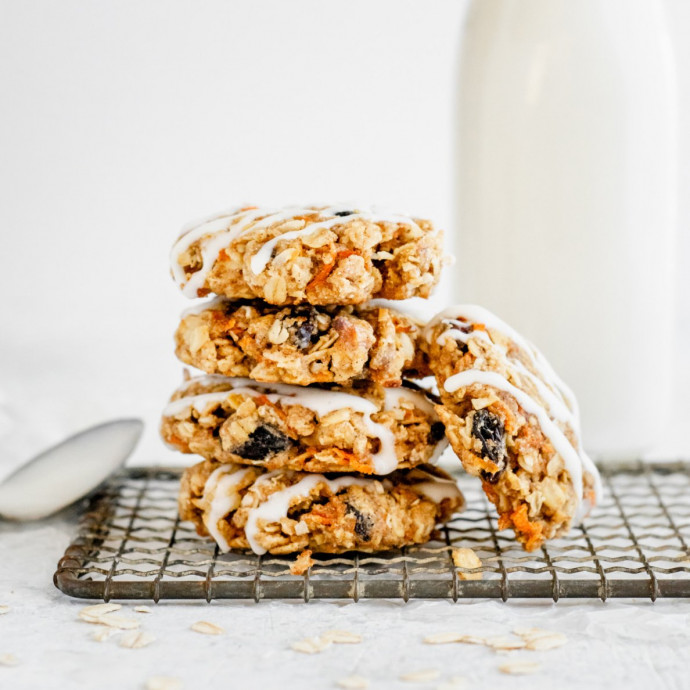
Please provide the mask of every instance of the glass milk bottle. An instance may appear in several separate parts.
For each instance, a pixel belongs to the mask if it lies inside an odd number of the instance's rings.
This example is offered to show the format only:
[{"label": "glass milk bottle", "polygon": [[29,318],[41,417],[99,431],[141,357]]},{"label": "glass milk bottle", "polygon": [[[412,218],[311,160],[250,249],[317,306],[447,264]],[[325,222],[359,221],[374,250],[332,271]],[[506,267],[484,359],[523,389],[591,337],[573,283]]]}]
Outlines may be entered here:
[{"label": "glass milk bottle", "polygon": [[456,225],[452,248],[456,256],[454,299],[460,302],[476,302],[490,308],[536,343],[579,397],[585,447],[598,457],[632,457],[661,442],[670,407],[674,322],[673,279],[678,133],[675,72],[662,0],[473,0],[469,7],[461,51],[456,162]]}]

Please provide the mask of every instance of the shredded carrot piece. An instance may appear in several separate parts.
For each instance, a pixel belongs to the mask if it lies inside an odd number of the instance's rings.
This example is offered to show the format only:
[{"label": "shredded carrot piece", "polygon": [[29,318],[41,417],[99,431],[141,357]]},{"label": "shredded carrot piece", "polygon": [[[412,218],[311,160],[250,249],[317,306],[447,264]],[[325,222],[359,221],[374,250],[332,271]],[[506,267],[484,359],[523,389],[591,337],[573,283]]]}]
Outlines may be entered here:
[{"label": "shredded carrot piece", "polygon": [[508,513],[507,515],[500,515],[498,519],[498,529],[501,530],[507,529],[512,526],[511,517]]},{"label": "shredded carrot piece", "polygon": [[367,463],[363,462],[357,454],[338,448],[332,448],[331,451],[338,455],[350,466],[352,470],[367,474],[372,474],[372,467]]},{"label": "shredded carrot piece", "polygon": [[328,525],[332,524],[334,516],[330,514],[318,509],[317,507],[313,507],[310,512],[312,516],[318,518],[323,524]]},{"label": "shredded carrot piece", "polygon": [[518,532],[525,534],[528,538],[524,546],[527,551],[531,551],[539,547],[541,541],[542,527],[529,521],[528,514],[528,508],[526,504],[523,504],[514,511],[509,517]]},{"label": "shredded carrot piece", "polygon": [[497,495],[492,485],[487,482],[483,482],[482,487],[487,497],[492,503],[496,504],[497,500]]},{"label": "shredded carrot piece", "polygon": [[337,262],[354,254],[359,253],[353,250],[344,250],[337,253],[335,259],[322,267],[306,288],[308,290],[317,285],[325,281],[336,266]]},{"label": "shredded carrot piece", "polygon": [[168,439],[170,443],[177,446],[184,447],[185,444],[183,440],[177,436],[173,435]]}]

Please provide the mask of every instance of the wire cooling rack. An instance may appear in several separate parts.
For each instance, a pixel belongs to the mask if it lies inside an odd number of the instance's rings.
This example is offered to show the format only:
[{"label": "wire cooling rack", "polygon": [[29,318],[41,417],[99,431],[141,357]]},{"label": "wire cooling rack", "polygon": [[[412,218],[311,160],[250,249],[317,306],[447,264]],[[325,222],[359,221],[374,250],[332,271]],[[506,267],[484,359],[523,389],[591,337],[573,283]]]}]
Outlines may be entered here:
[{"label": "wire cooling rack", "polygon": [[[206,599],[299,599],[424,598],[549,598],[629,598],[690,597],[690,463],[647,464],[641,462],[602,469],[605,494],[593,516],[566,537],[526,554],[508,531],[498,532],[493,509],[484,497],[477,480],[462,474],[457,478],[467,500],[467,510],[438,532],[437,539],[423,546],[374,555],[359,553],[315,556],[316,563],[305,576],[292,576],[288,568],[294,557],[258,556],[241,552],[221,554],[210,540],[197,536],[191,524],[179,521],[176,502],[180,470],[153,468],[129,469],[112,479],[87,505],[81,519],[78,535],[59,563],[54,578],[55,586],[70,596],[94,599]],[[452,547],[471,547],[482,561],[482,567],[468,570],[453,566]]]}]

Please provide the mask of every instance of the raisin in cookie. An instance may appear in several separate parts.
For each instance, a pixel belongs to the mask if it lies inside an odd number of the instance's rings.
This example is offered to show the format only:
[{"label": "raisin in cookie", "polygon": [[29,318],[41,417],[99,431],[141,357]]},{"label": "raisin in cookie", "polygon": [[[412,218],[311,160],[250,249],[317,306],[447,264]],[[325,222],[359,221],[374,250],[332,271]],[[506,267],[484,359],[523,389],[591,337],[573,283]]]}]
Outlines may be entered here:
[{"label": "raisin in cookie", "polygon": [[446,522],[464,505],[463,496],[451,476],[436,468],[401,470],[382,480],[351,475],[331,476],[282,470],[267,472],[261,468],[219,463],[206,460],[184,471],[179,497],[180,517],[193,522],[199,535],[212,537],[223,551],[249,548],[256,553],[286,554],[309,549],[314,552],[337,553],[353,550],[374,552],[427,542],[436,524]]},{"label": "raisin in cookie", "polygon": [[528,551],[536,549],[547,539],[562,535],[594,505],[600,486],[598,471],[581,447],[577,403],[571,391],[558,377],[538,350],[510,327],[488,311],[478,306],[456,306],[441,313],[428,324],[423,342],[439,387],[442,403],[437,409],[451,444],[468,473],[481,477],[486,495],[498,508],[500,528],[513,527],[518,539]]},{"label": "raisin in cookie", "polygon": [[209,375],[191,380],[175,394],[163,413],[161,432],[164,440],[176,449],[221,462],[258,465],[271,469],[281,468],[314,472],[354,472],[385,475],[399,468],[434,462],[445,447],[444,431],[433,406],[422,391],[408,388],[385,388],[366,382],[357,387],[328,389],[277,384],[261,384],[251,380]]},{"label": "raisin in cookie", "polygon": [[443,262],[442,234],[434,229],[430,221],[367,209],[310,206],[279,209],[246,207],[219,214],[192,224],[183,229],[171,252],[171,266],[173,277],[187,297],[198,297],[213,293],[233,299],[258,298],[275,305],[300,304],[360,304],[374,297],[401,299],[415,296],[428,297],[438,281]]},{"label": "raisin in cookie", "polygon": [[232,302],[217,298],[185,312],[175,335],[176,353],[179,359],[210,374],[252,378],[257,381],[307,385],[317,383],[349,383],[359,379],[366,379],[388,387],[401,385],[402,376],[416,378],[429,375],[428,367],[416,343],[421,325],[413,319],[392,309],[376,307],[325,307],[303,306],[277,307],[256,301],[248,303]]}]

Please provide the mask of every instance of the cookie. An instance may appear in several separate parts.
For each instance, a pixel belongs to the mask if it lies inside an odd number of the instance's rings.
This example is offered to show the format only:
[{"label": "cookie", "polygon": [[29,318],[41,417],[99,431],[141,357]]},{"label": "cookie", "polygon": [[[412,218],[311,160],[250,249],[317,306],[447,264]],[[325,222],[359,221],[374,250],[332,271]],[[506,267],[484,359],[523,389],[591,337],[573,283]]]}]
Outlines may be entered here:
[{"label": "cookie", "polygon": [[250,464],[272,469],[288,469],[315,472],[356,472],[367,474],[386,475],[399,468],[435,462],[445,447],[444,431],[432,404],[422,392],[408,387],[385,388],[369,383],[354,387],[321,388],[293,386],[286,384],[261,384],[248,379],[209,375],[190,380],[175,393],[163,413],[161,432],[163,439],[175,449],[225,463]]},{"label": "cookie", "polygon": [[403,376],[415,378],[429,375],[428,366],[417,345],[421,325],[412,318],[389,308],[360,306],[330,307],[298,306],[278,307],[257,301],[246,303],[217,298],[185,312],[175,335],[176,353],[179,359],[210,374],[252,378],[257,381],[306,385],[318,383],[351,383],[360,379],[366,379],[387,387],[400,386]]},{"label": "cookie", "polygon": [[438,383],[442,404],[437,409],[452,447],[468,473],[481,477],[485,493],[498,509],[500,529],[512,527],[526,550],[535,550],[546,540],[561,535],[589,512],[601,490],[598,471],[581,446],[578,406],[574,395],[556,374],[540,352],[519,334],[489,311],[472,305],[452,307],[431,320],[422,341]]},{"label": "cookie", "polygon": [[400,300],[415,296],[428,297],[438,281],[443,262],[442,234],[434,229],[430,221],[367,209],[340,207],[289,207],[281,210],[249,206],[219,214],[185,227],[171,251],[172,276],[186,296],[194,298],[213,293],[233,299],[258,298],[275,305],[302,304],[324,305],[335,304],[360,304],[374,297]]},{"label": "cookie", "polygon": [[455,481],[442,470],[428,467],[397,471],[384,479],[347,475],[336,476],[280,470],[268,472],[261,468],[219,463],[206,460],[184,471],[179,497],[179,509],[182,520],[193,522],[199,535],[212,537],[223,552],[233,549],[250,549],[257,554],[286,554],[309,549],[314,552],[339,553],[351,550],[374,552],[427,542],[436,524],[446,522],[463,507],[464,501]]}]

